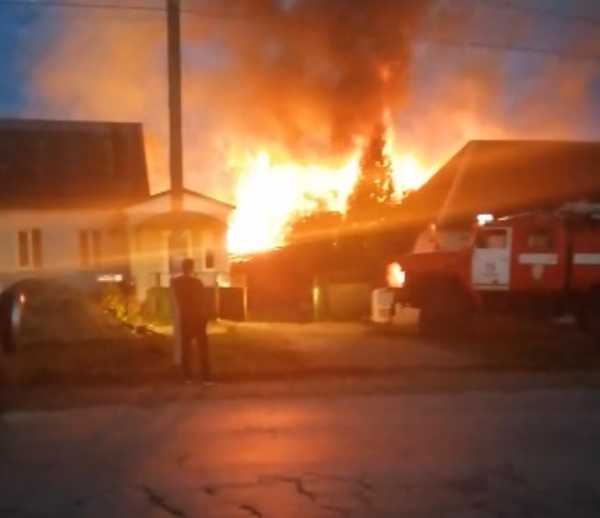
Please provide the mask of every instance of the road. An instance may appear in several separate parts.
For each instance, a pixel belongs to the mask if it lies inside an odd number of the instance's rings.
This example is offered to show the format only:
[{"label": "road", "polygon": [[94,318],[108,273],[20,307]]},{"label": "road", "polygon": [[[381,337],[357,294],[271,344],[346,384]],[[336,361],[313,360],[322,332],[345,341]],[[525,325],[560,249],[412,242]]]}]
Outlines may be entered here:
[{"label": "road", "polygon": [[505,392],[483,391],[436,393],[277,397],[200,398],[180,397],[150,404],[130,399],[128,403],[48,411],[14,411],[0,416],[0,517],[13,517],[266,517],[505,517],[600,516],[600,391],[575,388]]}]

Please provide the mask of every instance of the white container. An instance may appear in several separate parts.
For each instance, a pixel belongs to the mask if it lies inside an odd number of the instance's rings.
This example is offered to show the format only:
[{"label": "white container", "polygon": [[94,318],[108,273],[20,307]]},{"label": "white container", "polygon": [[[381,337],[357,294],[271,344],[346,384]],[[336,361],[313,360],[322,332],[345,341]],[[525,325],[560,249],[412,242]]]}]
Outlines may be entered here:
[{"label": "white container", "polygon": [[380,288],[373,290],[371,298],[371,322],[379,324],[386,324],[392,322],[394,311],[394,291],[389,288]]}]

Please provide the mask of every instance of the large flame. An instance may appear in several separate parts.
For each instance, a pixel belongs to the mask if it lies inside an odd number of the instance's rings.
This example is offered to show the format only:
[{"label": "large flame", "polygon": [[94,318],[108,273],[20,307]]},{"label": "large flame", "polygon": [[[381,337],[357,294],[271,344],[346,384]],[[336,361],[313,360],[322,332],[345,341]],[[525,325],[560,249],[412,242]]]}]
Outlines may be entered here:
[{"label": "large flame", "polygon": [[[241,172],[236,191],[236,210],[231,221],[228,236],[228,249],[231,254],[239,255],[268,250],[283,245],[287,226],[296,217],[320,210],[325,210],[345,213],[347,201],[359,176],[361,149],[357,149],[340,168],[315,164],[305,165],[288,160],[276,160],[266,150],[234,157],[230,161],[231,167]],[[409,152],[397,152],[390,143],[385,150],[391,159],[395,191],[400,196],[405,192],[418,188],[431,175],[421,164],[417,157]]]},{"label": "large flame", "polygon": [[340,169],[316,165],[304,165],[286,161],[276,162],[265,150],[242,158],[241,176],[236,189],[236,211],[231,222],[228,237],[228,249],[231,254],[244,254],[266,250],[282,245],[286,227],[294,217],[321,209],[344,212],[347,200],[357,179],[359,171],[359,155],[352,156]]}]

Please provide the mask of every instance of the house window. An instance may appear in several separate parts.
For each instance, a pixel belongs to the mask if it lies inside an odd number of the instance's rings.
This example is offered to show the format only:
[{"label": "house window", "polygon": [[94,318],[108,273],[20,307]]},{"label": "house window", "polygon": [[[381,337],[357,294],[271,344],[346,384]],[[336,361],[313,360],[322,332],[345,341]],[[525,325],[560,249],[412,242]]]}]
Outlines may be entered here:
[{"label": "house window", "polygon": [[163,248],[165,267],[165,272],[174,275],[181,273],[182,262],[184,258],[193,258],[192,236],[190,230],[175,232],[168,231],[163,233]]},{"label": "house window", "polygon": [[28,268],[30,265],[30,240],[28,231],[21,231],[18,233],[19,239],[19,268]]},{"label": "house window", "polygon": [[80,260],[81,266],[85,268],[90,266],[90,258],[89,235],[88,231],[80,231],[79,236]]},{"label": "house window", "polygon": [[482,249],[506,249],[508,246],[508,233],[506,229],[497,228],[499,229],[490,228],[486,229],[480,230],[477,236],[476,243],[476,247]]},{"label": "house window", "polygon": [[33,257],[33,264],[34,268],[38,269],[42,267],[42,244],[41,229],[33,229],[31,235],[32,239]]},{"label": "house window", "polygon": [[102,261],[102,233],[98,230],[93,230],[91,234],[92,240],[92,256],[94,265],[100,265]]},{"label": "house window", "polygon": [[42,266],[42,237],[41,230],[37,228],[36,229],[22,230],[18,232],[18,260],[19,268],[26,269],[40,269]]},{"label": "house window", "polygon": [[210,249],[206,249],[205,262],[205,269],[209,270],[215,268],[215,257],[214,250]]},{"label": "house window", "polygon": [[215,253],[214,244],[214,237],[212,233],[206,233],[205,236],[204,264],[204,270],[213,270],[216,265]]},{"label": "house window", "polygon": [[81,266],[85,268],[89,267],[98,266],[101,264],[102,258],[102,233],[98,230],[80,230],[79,235],[80,261]]}]

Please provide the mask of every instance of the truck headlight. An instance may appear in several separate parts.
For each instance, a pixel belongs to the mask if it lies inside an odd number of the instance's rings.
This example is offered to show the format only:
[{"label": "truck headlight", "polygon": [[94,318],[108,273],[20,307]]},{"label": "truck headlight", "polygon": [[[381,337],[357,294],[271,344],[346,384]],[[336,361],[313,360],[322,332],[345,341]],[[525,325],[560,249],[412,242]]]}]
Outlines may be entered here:
[{"label": "truck headlight", "polygon": [[406,272],[402,268],[400,264],[395,262],[388,265],[387,272],[387,278],[388,286],[394,288],[400,288],[404,287],[406,280]]}]

